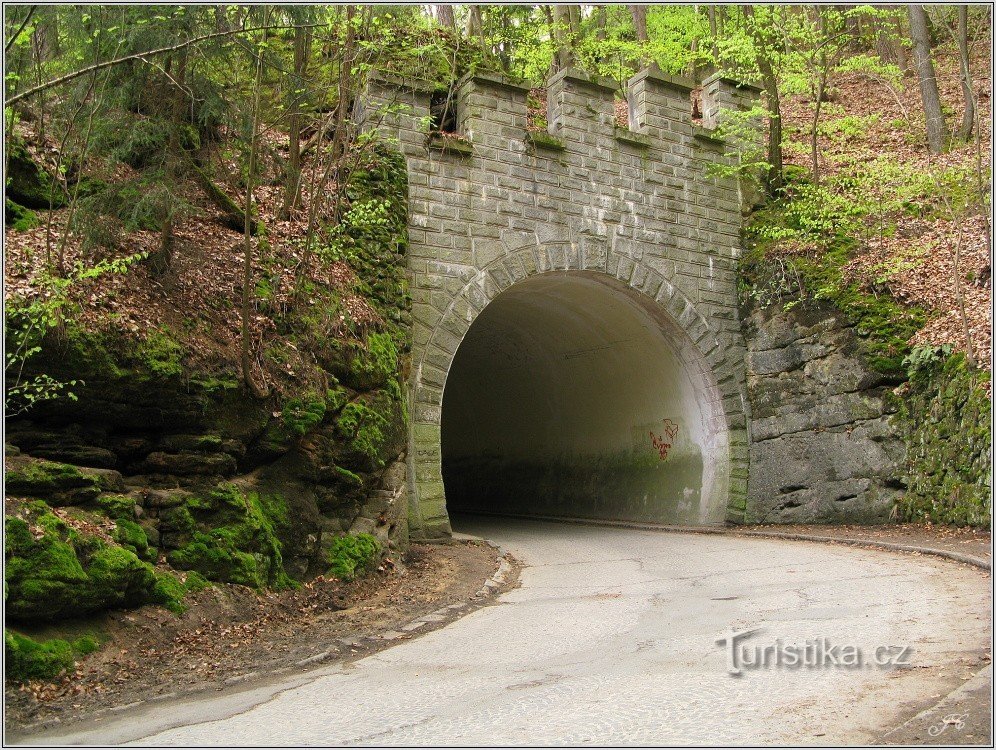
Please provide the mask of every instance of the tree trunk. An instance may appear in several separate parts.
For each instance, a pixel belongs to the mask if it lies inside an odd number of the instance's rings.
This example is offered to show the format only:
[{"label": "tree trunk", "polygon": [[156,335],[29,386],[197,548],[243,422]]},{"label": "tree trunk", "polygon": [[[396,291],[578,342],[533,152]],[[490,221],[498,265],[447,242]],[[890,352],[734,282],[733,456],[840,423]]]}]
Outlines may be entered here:
[{"label": "tree trunk", "polygon": [[559,4],[553,6],[554,30],[556,45],[552,73],[572,66],[574,62],[574,50],[575,36],[573,32],[574,22],[572,11],[572,6]]},{"label": "tree trunk", "polygon": [[958,20],[957,29],[957,37],[961,66],[961,80],[965,106],[962,123],[959,133],[959,138],[965,141],[970,140],[976,117],[968,48],[968,5],[959,5],[957,11]]},{"label": "tree trunk", "polygon": [[896,13],[893,19],[894,35],[894,47],[896,58],[896,62],[903,76],[907,75],[911,72],[905,46],[902,41],[905,39],[901,13]]},{"label": "tree trunk", "polygon": [[309,31],[301,26],[295,30],[294,51],[294,72],[292,83],[294,89],[292,93],[292,108],[289,119],[289,159],[286,177],[284,201],[281,213],[284,220],[288,219],[298,202],[300,194],[301,164],[301,143],[300,139],[301,123],[301,111],[303,100],[302,91],[309,44]]},{"label": "tree trunk", "polygon": [[[257,158],[263,75],[263,50],[258,48],[257,53],[253,96],[250,141],[249,146],[249,158],[244,211],[244,254],[241,327],[241,350],[240,355],[242,376],[247,389],[257,398],[266,397],[267,393],[259,388],[252,377],[250,335],[250,320],[252,308],[253,275],[252,273],[254,192],[257,164]],[[263,37],[265,44],[266,34],[264,30]]]},{"label": "tree trunk", "polygon": [[772,195],[783,186],[783,160],[781,144],[782,138],[782,125],[780,113],[780,99],[777,79],[766,50],[766,46],[760,32],[755,26],[753,8],[749,6],[743,6],[743,10],[756,50],[756,58],[766,96],[768,112],[768,170],[763,178],[767,194]]},{"label": "tree trunk", "polygon": [[629,7],[633,19],[636,36],[637,41],[642,43],[648,41],[646,6],[642,5],[630,5]]},{"label": "tree trunk", "polygon": [[923,5],[908,5],[914,58],[926,122],[927,138],[930,151],[935,154],[943,153],[948,146],[949,135],[942,111],[933,63],[931,57],[927,15]]},{"label": "tree trunk", "polygon": [[716,8],[711,4],[707,6],[707,13],[712,43],[712,50],[714,67],[718,67],[719,52],[718,41],[718,33],[716,13]]},{"label": "tree trunk", "polygon": [[452,6],[448,4],[437,4],[434,6],[436,13],[438,22],[444,27],[449,30],[454,31],[456,30],[456,24]]},{"label": "tree trunk", "polygon": [[[186,98],[185,83],[187,63],[187,51],[185,48],[177,53],[175,73],[170,76],[175,82],[171,104],[169,137],[167,145],[166,162],[166,171],[168,182],[175,185],[180,178],[184,159],[181,141],[181,130],[185,124]],[[173,210],[169,207],[163,219],[158,250],[149,257],[151,270],[158,275],[166,275],[172,268],[175,241]]]},{"label": "tree trunk", "polygon": [[469,12],[466,32],[468,39],[483,38],[483,20],[480,5],[475,4],[469,6]]},{"label": "tree trunk", "polygon": [[594,14],[595,14],[596,41],[600,42],[604,42],[606,38],[607,12],[607,7],[603,4],[595,6]]}]

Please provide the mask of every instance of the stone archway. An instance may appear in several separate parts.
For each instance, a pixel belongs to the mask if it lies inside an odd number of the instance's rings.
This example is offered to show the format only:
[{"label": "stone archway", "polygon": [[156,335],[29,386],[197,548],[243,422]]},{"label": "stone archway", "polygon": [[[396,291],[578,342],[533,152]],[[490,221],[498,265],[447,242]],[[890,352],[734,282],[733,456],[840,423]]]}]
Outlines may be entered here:
[{"label": "stone archway", "polygon": [[444,392],[441,425],[442,474],[448,510],[695,524],[719,523],[725,519],[729,468],[728,432],[715,382],[691,341],[659,305],[605,273],[553,271],[523,279],[495,297],[470,326],[450,367]]},{"label": "stone archway", "polygon": [[734,167],[741,142],[726,142],[717,126],[733,110],[749,111],[760,90],[714,75],[702,83],[702,125],[693,120],[690,103],[694,82],[644,69],[625,84],[631,114],[625,127],[615,118],[619,84],[572,69],[561,70],[547,81],[547,131],[539,134],[530,124],[529,85],[492,75],[467,75],[454,86],[457,132],[446,137],[426,131],[432,116],[432,86],[391,76],[372,76],[357,103],[356,123],[394,141],[405,155],[409,171],[409,266],[413,327],[409,453],[409,526],[413,540],[443,540],[451,536],[441,466],[441,427],[443,394],[455,354],[474,321],[497,295],[528,278],[553,272],[582,272],[620,284],[669,330],[681,332],[684,365],[700,372],[696,382],[712,384],[701,398],[709,435],[725,434],[729,459],[725,480],[726,520],[743,521],[748,483],[744,349],[738,318],[735,269],[745,192]]},{"label": "stone archway", "polygon": [[[619,405],[626,414],[615,421],[604,411],[588,409],[570,419],[563,411],[541,425],[536,419],[525,426],[535,447],[560,418],[575,428],[605,430],[612,435],[588,439],[601,470],[584,473],[589,491],[560,495],[556,504],[537,513],[692,524],[742,520],[747,468],[746,440],[739,372],[743,363],[728,361],[728,349],[683,292],[662,273],[624,255],[584,242],[531,244],[498,255],[464,285],[434,325],[413,374],[414,407],[410,446],[411,493],[410,522],[414,538],[437,539],[450,534],[443,469],[443,404],[448,378],[454,373],[466,383],[476,368],[453,364],[462,344],[467,341],[470,359],[481,358],[499,333],[548,318],[547,336],[574,337],[576,342],[596,348],[613,346],[612,327],[597,323],[600,317],[626,326],[636,343],[618,348],[602,359],[595,389],[610,384],[614,370],[621,389],[607,403]],[[564,464],[548,453],[541,484],[552,487]],[[678,383],[677,391],[653,388],[654,367]],[[566,440],[560,458],[583,455],[584,438]],[[571,375],[547,361],[547,387]],[[474,388],[464,389],[457,379],[457,412],[468,409],[458,401],[473,398]],[[509,445],[514,419],[497,428],[503,445]],[[541,352],[544,335],[534,335],[528,351]],[[609,454],[631,461],[630,469],[610,463]],[[548,297],[546,304],[527,303],[534,294]],[[523,507],[504,507],[505,512],[529,512]],[[482,336],[469,335],[479,320]],[[513,467],[492,465],[508,476]],[[452,433],[458,440],[466,425]],[[641,369],[634,382],[632,367]]]}]

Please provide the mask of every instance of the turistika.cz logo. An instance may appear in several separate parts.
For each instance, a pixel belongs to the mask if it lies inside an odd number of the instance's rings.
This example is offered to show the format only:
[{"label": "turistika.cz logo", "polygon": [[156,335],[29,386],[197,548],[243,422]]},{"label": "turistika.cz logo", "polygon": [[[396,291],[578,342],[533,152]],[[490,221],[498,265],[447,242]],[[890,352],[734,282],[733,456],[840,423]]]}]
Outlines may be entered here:
[{"label": "turistika.cz logo", "polygon": [[739,676],[745,670],[770,669],[825,669],[830,668],[853,669],[870,668],[889,669],[909,667],[913,649],[907,645],[877,645],[869,652],[854,644],[835,644],[825,637],[810,638],[801,643],[785,643],[780,638],[767,644],[743,643],[745,639],[760,632],[762,627],[739,631],[731,629],[715,643],[725,647],[728,674]]}]

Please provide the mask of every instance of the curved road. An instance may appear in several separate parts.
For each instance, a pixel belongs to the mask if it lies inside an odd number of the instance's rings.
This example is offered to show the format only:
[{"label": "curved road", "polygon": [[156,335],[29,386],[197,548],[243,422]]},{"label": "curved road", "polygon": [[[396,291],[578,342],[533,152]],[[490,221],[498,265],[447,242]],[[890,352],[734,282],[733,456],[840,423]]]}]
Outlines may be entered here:
[{"label": "curved road", "polygon": [[[524,563],[520,587],[450,625],[348,665],[333,666],[274,685],[166,706],[104,722],[104,726],[76,736],[46,737],[46,741],[99,743],[137,740],[142,744],[513,744],[844,743],[869,742],[915,710],[935,702],[969,675],[987,648],[990,625],[989,577],[981,571],[935,558],[809,543],[491,519],[465,523],[460,530],[497,540]],[[867,663],[879,646],[910,647],[906,669],[832,667],[744,669],[738,678],[727,674],[728,652],[715,642],[731,629],[762,628],[740,642],[752,657],[755,648],[777,643],[800,645],[823,636],[827,646],[854,646]]]}]

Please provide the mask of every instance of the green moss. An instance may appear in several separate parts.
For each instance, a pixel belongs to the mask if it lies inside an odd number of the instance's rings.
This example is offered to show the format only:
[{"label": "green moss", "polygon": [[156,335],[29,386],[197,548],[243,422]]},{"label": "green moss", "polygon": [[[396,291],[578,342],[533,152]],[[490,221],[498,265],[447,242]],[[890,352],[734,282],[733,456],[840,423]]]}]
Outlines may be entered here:
[{"label": "green moss", "polygon": [[123,547],[132,552],[141,559],[151,562],[155,561],[157,551],[150,546],[146,532],[140,525],[131,520],[120,518],[116,521],[116,526],[113,536],[114,540]]},{"label": "green moss", "polygon": [[306,434],[323,421],[327,407],[327,399],[323,394],[309,393],[289,400],[284,405],[282,411],[282,420],[287,433],[292,436],[302,436]]},{"label": "green moss", "polygon": [[527,133],[527,140],[536,148],[557,151],[564,151],[566,147],[565,143],[560,139],[542,130],[532,131]]},{"label": "green moss", "polygon": [[189,589],[176,577],[168,573],[157,573],[154,588],[154,596],[168,609],[177,614],[182,614],[186,609],[183,600]]},{"label": "green moss", "polygon": [[211,584],[204,576],[194,571],[187,571],[184,583],[184,587],[187,592],[197,592],[209,587]]},{"label": "green moss", "polygon": [[40,224],[40,220],[35,212],[16,203],[8,198],[5,201],[5,224],[15,231],[26,231],[36,227]]},{"label": "green moss", "polygon": [[390,392],[380,391],[352,401],[343,408],[336,421],[336,432],[343,440],[344,455],[347,464],[355,465],[362,470],[373,470],[384,466],[389,448],[396,442],[398,432],[404,429],[400,403]]},{"label": "green moss", "polygon": [[133,519],[135,514],[135,499],[129,496],[120,494],[111,493],[99,495],[93,502],[94,506],[110,518],[115,519]]},{"label": "green moss", "polygon": [[154,332],[139,344],[136,353],[137,360],[143,368],[157,378],[166,379],[180,375],[183,371],[182,362],[185,352],[183,347],[165,329]]},{"label": "green moss", "polygon": [[910,366],[909,391],[899,404],[899,419],[907,447],[909,486],[898,507],[899,515],[905,520],[934,522],[988,527],[991,523],[992,451],[991,403],[982,386],[990,378],[989,373],[969,367],[963,354],[950,354],[945,348],[933,349],[915,349],[907,361]]},{"label": "green moss", "polygon": [[280,588],[294,585],[284,570],[278,529],[288,524],[287,502],[280,496],[261,496],[255,493],[244,494],[236,485],[223,483],[215,490],[202,497],[193,499],[182,509],[195,527],[190,541],[167,555],[169,563],[179,569],[199,572],[209,580],[241,584],[257,588],[273,587]]},{"label": "green moss", "polygon": [[66,203],[66,194],[59,182],[33,159],[22,141],[18,138],[11,138],[6,141],[7,161],[5,196],[22,206],[33,209],[61,208]]},{"label": "green moss", "polygon": [[369,571],[374,567],[379,559],[381,551],[381,544],[371,535],[363,533],[354,535],[346,535],[335,538],[328,548],[329,573],[343,580],[350,581],[357,576]]},{"label": "green moss", "polygon": [[37,641],[27,636],[4,628],[5,650],[5,664],[6,680],[15,683],[22,683],[31,680],[50,680],[73,667],[77,658],[97,651],[101,645],[99,639],[92,635],[85,635],[71,642],[61,639],[52,639],[42,642]]},{"label": "green moss", "polygon": [[357,357],[353,363],[354,372],[362,379],[374,386],[383,386],[398,373],[398,351],[394,341],[388,333],[372,333],[367,338],[365,356]]},{"label": "green moss", "polygon": [[70,528],[42,503],[29,503],[21,508],[18,516],[5,517],[6,539],[6,571],[7,613],[14,620],[48,620],[81,616],[113,607],[131,607],[149,603],[169,603],[157,587],[157,575],[153,568],[128,549],[110,544],[99,538],[82,534]]},{"label": "green moss", "polygon": [[31,680],[42,680],[51,679],[73,667],[75,661],[72,645],[65,640],[55,639],[42,643],[12,631],[4,629],[5,647],[5,671],[7,680],[18,684]]},{"label": "green moss", "polygon": [[21,495],[33,497],[48,497],[72,490],[74,495],[83,496],[90,494],[94,497],[98,496],[105,483],[100,475],[85,473],[74,465],[42,460],[29,462],[18,467],[8,469],[5,473],[6,492],[13,495]]},{"label": "green moss", "polygon": [[191,377],[190,381],[191,385],[200,389],[208,393],[218,393],[228,391],[237,391],[241,385],[239,379],[233,376],[225,375],[218,375],[198,374]]}]

